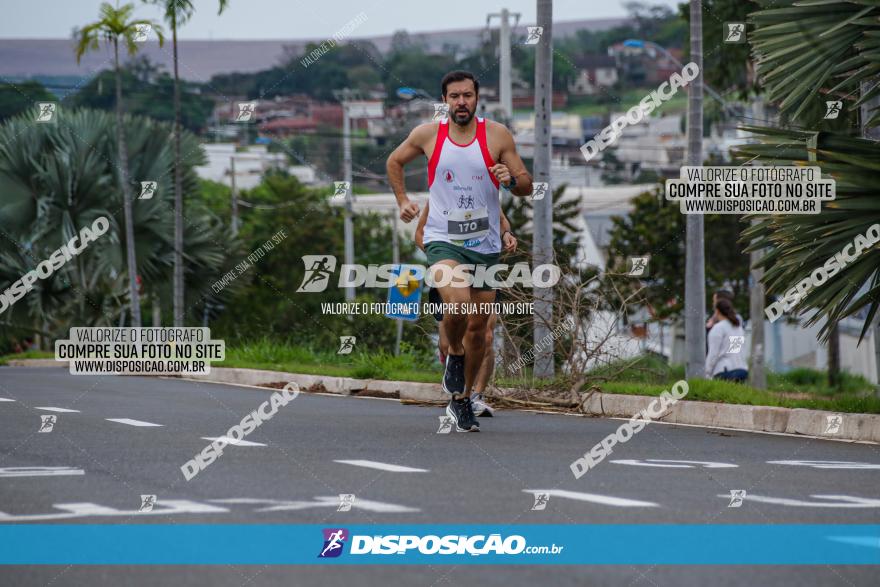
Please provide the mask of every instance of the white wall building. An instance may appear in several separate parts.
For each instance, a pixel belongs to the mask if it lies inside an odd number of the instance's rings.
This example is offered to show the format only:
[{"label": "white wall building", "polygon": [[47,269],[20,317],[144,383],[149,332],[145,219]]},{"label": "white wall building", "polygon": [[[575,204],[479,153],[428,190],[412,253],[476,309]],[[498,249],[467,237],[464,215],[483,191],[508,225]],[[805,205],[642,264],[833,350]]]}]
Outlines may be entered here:
[{"label": "white wall building", "polygon": [[251,189],[257,186],[266,172],[271,169],[283,169],[303,183],[311,186],[319,181],[314,167],[304,165],[290,166],[285,153],[270,153],[265,145],[252,145],[240,151],[235,143],[206,143],[202,145],[207,157],[207,164],[195,168],[199,177],[231,186],[233,158],[234,158],[236,189]]}]

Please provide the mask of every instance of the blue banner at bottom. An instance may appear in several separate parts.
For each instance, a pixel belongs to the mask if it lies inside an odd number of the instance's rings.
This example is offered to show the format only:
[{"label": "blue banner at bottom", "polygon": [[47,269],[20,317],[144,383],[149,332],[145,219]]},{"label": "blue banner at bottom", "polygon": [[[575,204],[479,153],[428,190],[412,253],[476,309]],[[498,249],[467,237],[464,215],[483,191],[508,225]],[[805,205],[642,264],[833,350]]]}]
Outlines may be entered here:
[{"label": "blue banner at bottom", "polygon": [[247,565],[381,564],[458,564],[667,565],[880,565],[880,525],[440,525],[179,525],[151,524],[9,525],[0,525],[0,564],[149,565],[224,564]]}]

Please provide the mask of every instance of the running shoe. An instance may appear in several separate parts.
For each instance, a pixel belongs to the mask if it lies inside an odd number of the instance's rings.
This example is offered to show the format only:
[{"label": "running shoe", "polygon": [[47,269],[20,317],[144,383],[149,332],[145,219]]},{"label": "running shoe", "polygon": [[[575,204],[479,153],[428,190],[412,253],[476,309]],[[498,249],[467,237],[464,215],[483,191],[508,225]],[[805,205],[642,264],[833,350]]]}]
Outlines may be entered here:
[{"label": "running shoe", "polygon": [[457,432],[464,432],[479,431],[480,425],[476,420],[470,398],[466,397],[452,398],[446,408],[446,412],[455,422]]},{"label": "running shoe", "polygon": [[465,365],[465,359],[464,355],[450,355],[446,356],[444,373],[442,381],[442,388],[446,393],[455,394],[464,393],[465,379],[464,369]]},{"label": "running shoe", "polygon": [[494,409],[486,403],[481,393],[472,393],[471,397],[471,401],[475,415],[479,417],[494,417]]}]

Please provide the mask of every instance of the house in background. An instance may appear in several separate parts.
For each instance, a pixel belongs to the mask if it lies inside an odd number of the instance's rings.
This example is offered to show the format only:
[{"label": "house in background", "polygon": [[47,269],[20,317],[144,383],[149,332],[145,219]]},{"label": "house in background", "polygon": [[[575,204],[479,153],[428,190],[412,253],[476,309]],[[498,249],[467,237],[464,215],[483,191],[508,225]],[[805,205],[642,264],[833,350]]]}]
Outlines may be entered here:
[{"label": "house in background", "polygon": [[616,61],[613,57],[605,55],[585,55],[576,59],[574,63],[578,71],[577,76],[568,83],[568,92],[575,95],[594,95],[602,93],[605,89],[614,86],[619,80]]}]

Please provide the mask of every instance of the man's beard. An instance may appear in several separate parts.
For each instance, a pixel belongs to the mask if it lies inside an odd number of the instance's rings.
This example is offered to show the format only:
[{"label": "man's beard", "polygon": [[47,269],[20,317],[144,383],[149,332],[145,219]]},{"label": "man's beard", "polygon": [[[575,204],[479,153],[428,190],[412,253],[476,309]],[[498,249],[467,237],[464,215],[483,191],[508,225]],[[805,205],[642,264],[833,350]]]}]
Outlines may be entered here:
[{"label": "man's beard", "polygon": [[466,108],[465,109],[467,112],[467,117],[463,119],[459,117],[459,114],[463,114],[463,112],[456,111],[452,111],[451,120],[458,125],[463,127],[468,125],[474,117],[476,109],[472,112]]}]

